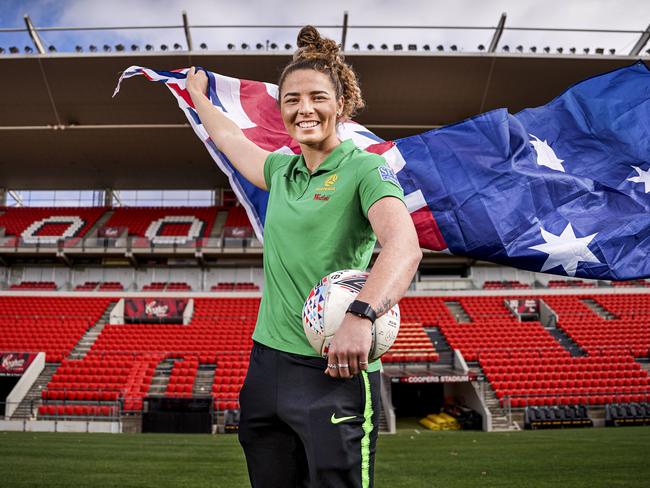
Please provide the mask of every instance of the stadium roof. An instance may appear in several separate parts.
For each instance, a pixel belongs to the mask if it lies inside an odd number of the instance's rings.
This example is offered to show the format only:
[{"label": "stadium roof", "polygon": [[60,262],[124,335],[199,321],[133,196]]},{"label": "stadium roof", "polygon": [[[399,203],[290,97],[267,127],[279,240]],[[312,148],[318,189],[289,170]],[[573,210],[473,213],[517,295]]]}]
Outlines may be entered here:
[{"label": "stadium roof", "polygon": [[[0,186],[13,189],[209,189],[229,186],[226,180],[195,135],[168,90],[140,78],[126,80],[117,98],[111,97],[121,71],[133,64],[165,70],[196,64],[229,76],[274,82],[290,55],[283,53],[206,52],[202,53],[75,54],[17,55],[0,56],[0,91],[4,94],[0,112]],[[356,120],[387,140],[417,133],[499,107],[507,107],[512,112],[546,103],[573,83],[590,76],[633,63],[636,59],[625,56],[609,56],[428,53],[348,53],[347,58],[359,73],[367,108]]]}]

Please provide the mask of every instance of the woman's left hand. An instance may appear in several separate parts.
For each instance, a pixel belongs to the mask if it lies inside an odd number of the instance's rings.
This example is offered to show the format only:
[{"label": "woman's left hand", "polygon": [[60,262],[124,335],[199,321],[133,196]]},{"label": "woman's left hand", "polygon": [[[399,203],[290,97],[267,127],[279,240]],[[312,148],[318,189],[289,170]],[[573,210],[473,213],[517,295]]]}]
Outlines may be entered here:
[{"label": "woman's left hand", "polygon": [[[359,374],[361,370],[366,370],[368,366],[368,354],[372,344],[371,328],[372,324],[370,320],[347,313],[341,325],[337,331],[330,345],[328,353],[328,367],[324,370],[325,374],[335,378],[349,378],[354,375]],[[329,365],[337,365],[337,368],[330,368]]]}]

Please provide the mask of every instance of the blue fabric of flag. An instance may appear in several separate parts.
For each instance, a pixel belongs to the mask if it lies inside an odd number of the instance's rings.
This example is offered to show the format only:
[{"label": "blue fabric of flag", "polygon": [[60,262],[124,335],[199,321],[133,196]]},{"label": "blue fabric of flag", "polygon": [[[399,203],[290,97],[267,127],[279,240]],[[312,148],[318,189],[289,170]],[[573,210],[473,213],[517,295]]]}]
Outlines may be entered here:
[{"label": "blue fabric of flag", "polygon": [[452,253],[526,269],[586,278],[629,279],[650,276],[650,180],[646,172],[650,166],[650,71],[640,62],[635,65],[593,77],[574,85],[547,105],[511,115],[504,109],[495,110],[443,128],[395,141],[407,165],[396,174],[406,193],[421,191]]}]

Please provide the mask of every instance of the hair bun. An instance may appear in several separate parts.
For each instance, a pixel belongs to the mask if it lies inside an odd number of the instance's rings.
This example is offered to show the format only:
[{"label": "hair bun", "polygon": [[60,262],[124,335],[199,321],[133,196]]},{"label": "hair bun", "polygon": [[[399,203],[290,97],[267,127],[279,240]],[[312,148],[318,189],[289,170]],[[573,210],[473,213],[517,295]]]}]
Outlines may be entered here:
[{"label": "hair bun", "polygon": [[329,65],[333,67],[338,62],[343,62],[344,57],[338,53],[341,51],[339,45],[331,39],[323,38],[314,26],[308,25],[302,28],[299,33],[297,39],[297,43],[298,49],[294,55],[294,60],[302,58],[312,59],[317,58],[323,59],[327,61]]},{"label": "hair bun", "polygon": [[308,25],[306,26],[302,27],[297,37],[297,44],[298,48],[310,48],[319,50],[322,47],[323,41],[317,29],[314,26]]}]

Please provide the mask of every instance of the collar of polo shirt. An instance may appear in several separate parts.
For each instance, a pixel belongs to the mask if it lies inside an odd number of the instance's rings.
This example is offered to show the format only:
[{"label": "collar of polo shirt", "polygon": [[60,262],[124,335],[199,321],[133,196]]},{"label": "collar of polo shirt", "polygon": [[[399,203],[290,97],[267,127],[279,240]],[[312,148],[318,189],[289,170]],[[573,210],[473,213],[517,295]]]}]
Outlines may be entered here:
[{"label": "collar of polo shirt", "polygon": [[353,151],[356,147],[352,139],[347,139],[337,146],[318,167],[314,173],[310,173],[310,172],[306,165],[302,154],[291,170],[291,179],[295,177],[296,172],[301,172],[313,176],[336,169],[347,155]]}]

